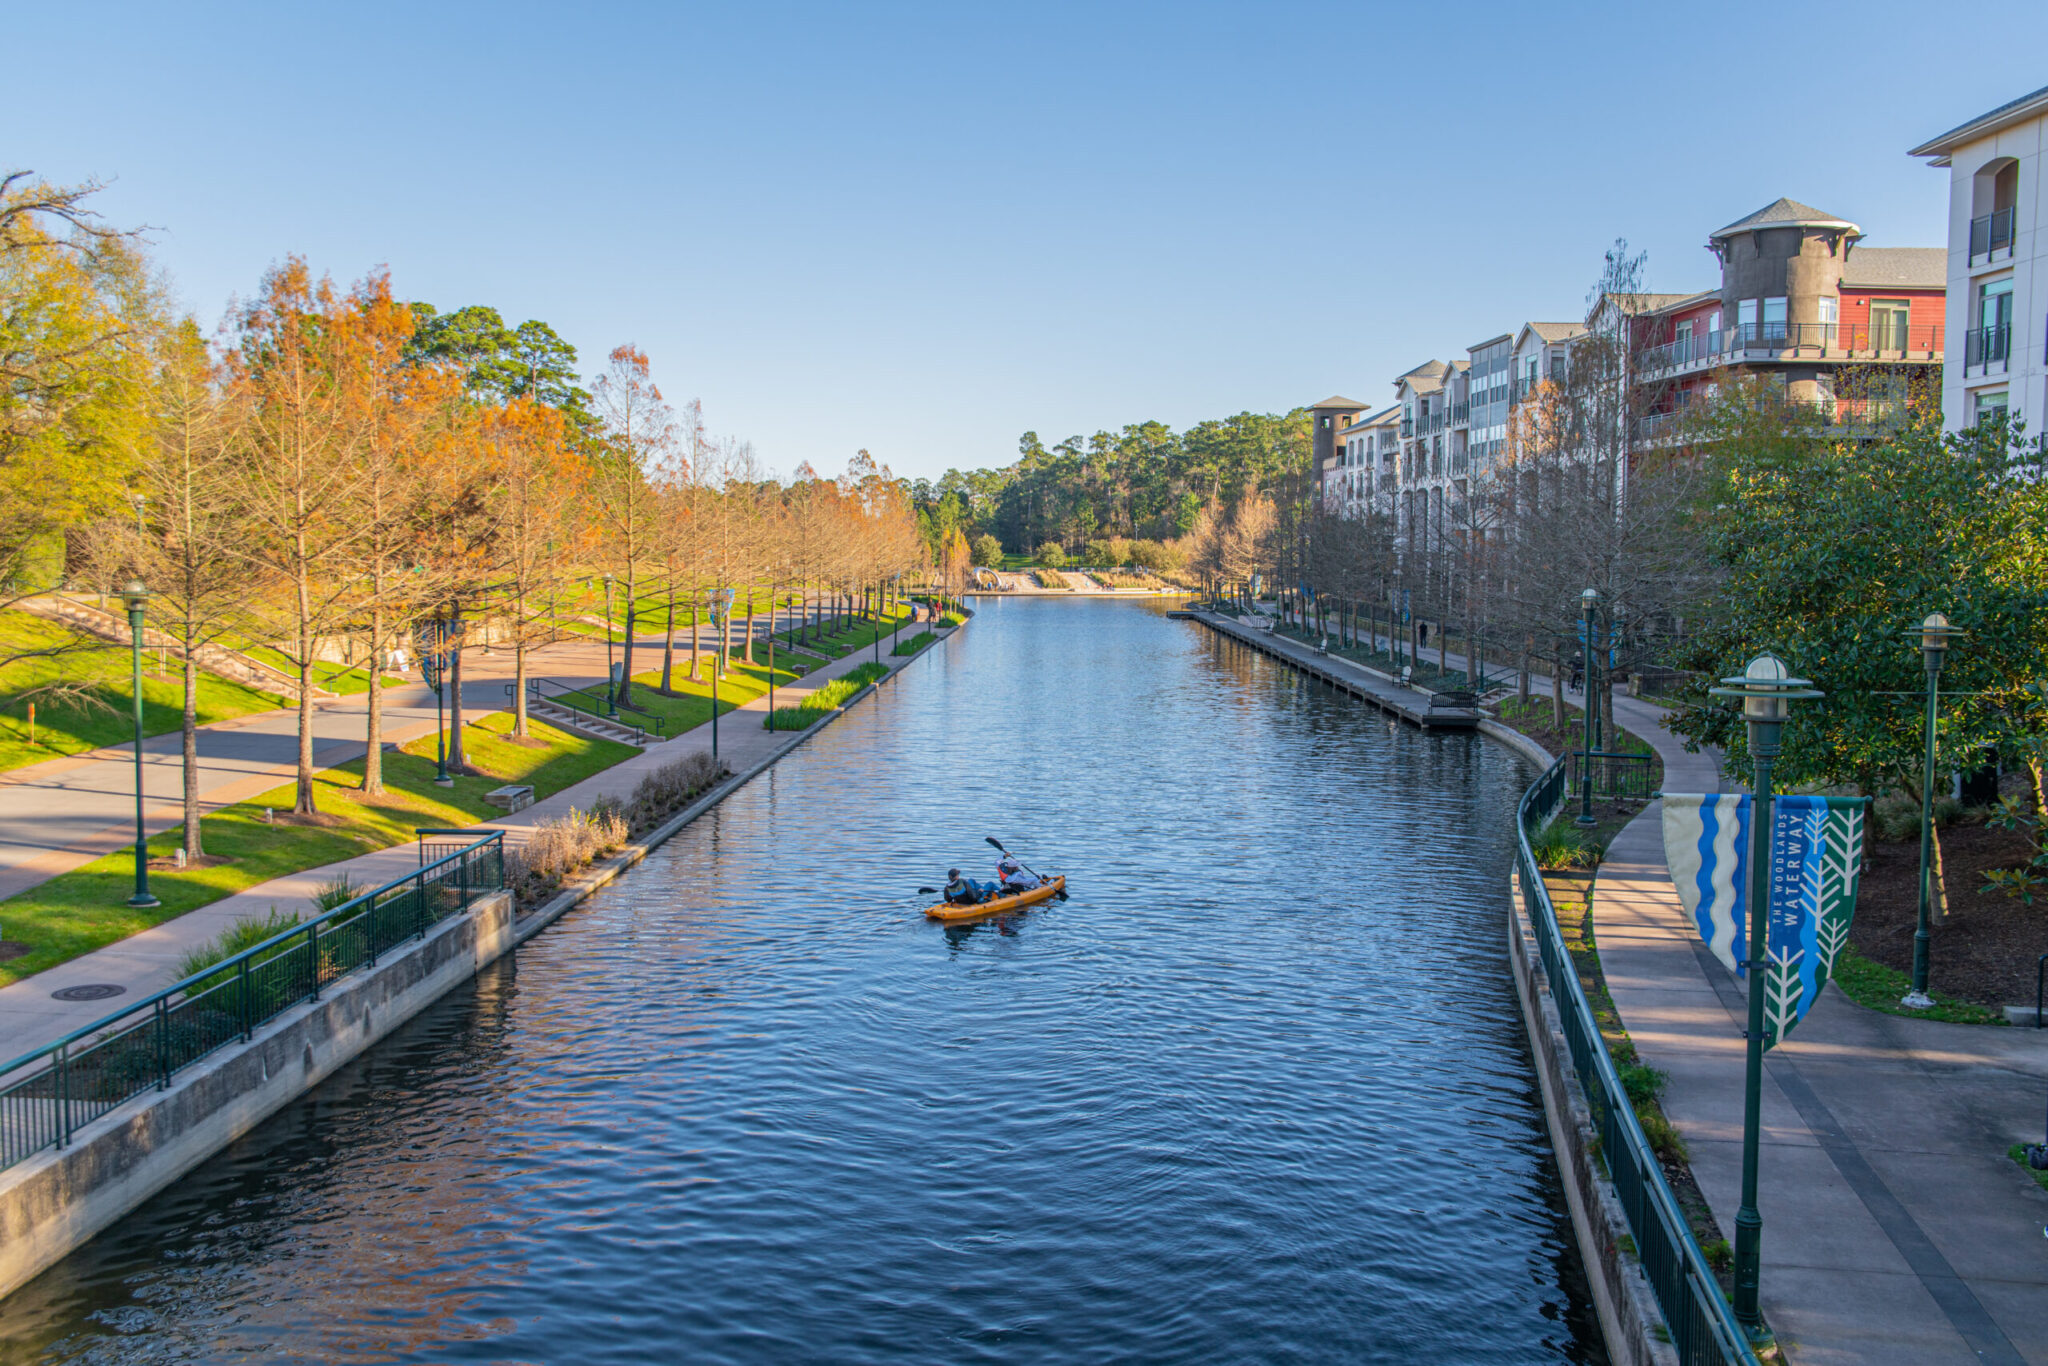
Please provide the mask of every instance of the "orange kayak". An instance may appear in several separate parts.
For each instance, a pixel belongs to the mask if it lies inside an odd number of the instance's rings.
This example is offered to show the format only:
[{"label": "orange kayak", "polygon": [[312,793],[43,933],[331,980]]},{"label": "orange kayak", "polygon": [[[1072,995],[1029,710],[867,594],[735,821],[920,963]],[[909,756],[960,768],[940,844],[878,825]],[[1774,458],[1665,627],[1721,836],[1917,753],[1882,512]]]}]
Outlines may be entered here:
[{"label": "orange kayak", "polygon": [[959,905],[944,903],[927,907],[926,914],[928,918],[943,921],[960,921],[981,918],[1045,901],[1057,895],[1064,889],[1065,876],[1057,876],[1038,887],[971,905]]}]

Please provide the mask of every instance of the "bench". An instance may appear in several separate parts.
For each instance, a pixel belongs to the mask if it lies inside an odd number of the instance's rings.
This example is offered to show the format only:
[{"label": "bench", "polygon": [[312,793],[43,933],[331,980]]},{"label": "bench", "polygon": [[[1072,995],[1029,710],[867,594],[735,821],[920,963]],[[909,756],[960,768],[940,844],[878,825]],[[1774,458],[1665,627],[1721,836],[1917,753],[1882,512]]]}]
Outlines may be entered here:
[{"label": "bench", "polygon": [[531,785],[509,784],[495,789],[485,794],[485,800],[492,805],[508,812],[517,812],[534,803],[534,790]]}]

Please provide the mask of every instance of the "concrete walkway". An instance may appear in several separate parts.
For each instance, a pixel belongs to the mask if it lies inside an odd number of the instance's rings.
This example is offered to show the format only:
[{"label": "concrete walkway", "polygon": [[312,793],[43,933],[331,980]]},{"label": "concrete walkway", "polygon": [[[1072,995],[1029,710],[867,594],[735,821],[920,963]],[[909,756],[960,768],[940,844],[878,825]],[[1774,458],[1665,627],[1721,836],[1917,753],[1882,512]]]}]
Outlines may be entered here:
[{"label": "concrete walkway", "polygon": [[[84,1002],[59,1002],[51,993],[84,984],[115,985],[128,1000],[171,984],[177,962],[239,920],[277,910],[304,912],[321,885],[345,875],[364,891],[402,876],[418,866],[417,844],[409,843],[273,879],[0,989],[0,1062],[93,1023],[125,1004],[121,997]],[[571,806],[587,809],[599,796],[627,797],[646,773],[712,747],[708,721],[512,815],[477,825],[476,830],[505,829],[509,843],[520,844],[538,822],[564,815]],[[719,717],[719,755],[737,773],[762,758],[791,735],[764,728],[765,694]],[[800,683],[775,689],[776,706],[793,705],[821,685],[872,659],[872,651],[863,651],[822,667]],[[893,659],[884,651],[881,661],[900,669],[911,658]],[[495,687],[476,687],[474,696],[488,696]],[[274,775],[261,780],[266,787],[277,784]]]},{"label": "concrete walkway", "polygon": [[[1865,1010],[1831,985],[1792,1038],[1766,1055],[1758,1202],[1763,1221],[1762,1308],[1791,1362],[1838,1366],[1942,1366],[1946,1363],[2048,1363],[2048,1194],[2004,1154],[2012,1143],[2041,1140],[2048,1101],[2048,1031],[1944,1024]],[[1596,943],[1610,993],[1641,1059],[1669,1076],[1662,1104],[1688,1146],[1691,1169],[1730,1244],[1740,1197],[1746,987],[1705,950],[1679,899],[1662,851],[1661,803],[1652,803],[1614,839],[1597,876],[1593,904]],[[1720,774],[1717,754],[1691,754],[1663,724],[1665,710],[1638,698],[1615,697],[1616,722],[1650,744],[1664,762],[1664,788],[1676,792],[1739,791]]]},{"label": "concrete walkway", "polygon": [[[1758,1203],[1764,1222],[1761,1298],[1765,1315],[1793,1362],[1915,1366],[1973,1362],[2048,1362],[2048,1194],[2004,1154],[2013,1142],[2041,1139],[2048,1094],[2048,1037],[2034,1030],[1945,1024],[1866,1011],[1831,985],[1793,1036],[1766,1056]],[[1695,1177],[1730,1242],[1740,1197],[1746,987],[1706,952],[1666,870],[1659,804],[1652,804],[1616,837],[1597,876],[1593,907],[1596,940],[1610,993],[1642,1060],[1669,1075],[1663,1105],[1687,1144]],[[1683,751],[1662,727],[1635,725],[1617,702],[1617,719],[1659,749],[1670,791],[1718,791],[1713,765]]]}]

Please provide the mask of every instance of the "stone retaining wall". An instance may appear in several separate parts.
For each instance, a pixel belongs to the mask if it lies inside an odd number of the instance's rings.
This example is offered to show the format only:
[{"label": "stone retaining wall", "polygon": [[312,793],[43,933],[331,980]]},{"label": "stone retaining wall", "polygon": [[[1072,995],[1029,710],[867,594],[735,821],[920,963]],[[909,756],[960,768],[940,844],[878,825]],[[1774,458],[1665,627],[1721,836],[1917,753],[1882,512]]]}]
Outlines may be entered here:
[{"label": "stone retaining wall", "polygon": [[1506,939],[1515,985],[1543,1099],[1544,1110],[1575,1235],[1611,1360],[1618,1366],[1677,1366],[1678,1359],[1653,1293],[1631,1251],[1633,1239],[1624,1211],[1597,1157],[1598,1139],[1518,887],[1513,887]]}]

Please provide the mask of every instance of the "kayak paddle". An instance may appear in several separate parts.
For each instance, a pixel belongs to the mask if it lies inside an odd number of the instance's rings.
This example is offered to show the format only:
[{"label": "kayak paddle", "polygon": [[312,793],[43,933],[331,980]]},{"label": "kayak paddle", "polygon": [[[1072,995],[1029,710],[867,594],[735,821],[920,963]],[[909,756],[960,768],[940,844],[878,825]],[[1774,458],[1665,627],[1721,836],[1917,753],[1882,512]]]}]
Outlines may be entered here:
[{"label": "kayak paddle", "polygon": [[[985,837],[985,841],[1003,853],[1012,857],[1017,857],[1006,849],[1004,845],[993,836]],[[1041,882],[1048,881],[1027,865],[1019,857],[1018,864],[1035,877],[1041,877]],[[1058,898],[1063,901],[1068,899],[1063,886],[1058,894]]]}]

